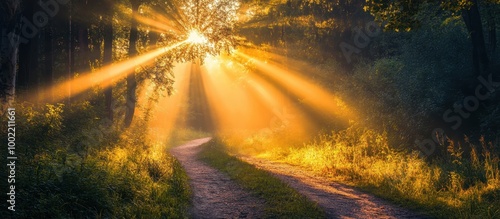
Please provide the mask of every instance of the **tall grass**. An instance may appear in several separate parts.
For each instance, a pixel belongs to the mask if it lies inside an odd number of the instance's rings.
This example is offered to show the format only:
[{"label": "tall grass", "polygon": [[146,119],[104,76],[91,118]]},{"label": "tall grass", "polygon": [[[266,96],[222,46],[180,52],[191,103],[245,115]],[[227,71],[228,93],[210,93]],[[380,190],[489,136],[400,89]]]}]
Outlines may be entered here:
[{"label": "tall grass", "polygon": [[[317,140],[301,145],[292,144],[266,139],[255,140],[263,136],[256,135],[248,140],[237,143],[233,140],[228,140],[230,150],[242,153],[248,153],[250,148],[254,149],[253,154],[268,159],[278,160],[303,167],[322,175],[328,176],[335,180],[354,185],[407,206],[426,211],[437,217],[448,218],[500,218],[500,180],[498,144],[490,143],[480,138],[476,145],[467,139],[464,146],[449,140],[444,142],[442,146],[447,148],[448,154],[439,160],[429,161],[419,157],[418,152],[398,151],[389,146],[387,134],[363,128],[351,127],[343,131],[322,135]],[[270,143],[265,146],[261,143]]]},{"label": "tall grass", "polygon": [[[166,153],[165,143],[151,141],[142,121],[137,122],[135,126],[127,130],[120,129],[117,125],[100,118],[101,112],[89,102],[85,101],[66,106],[62,104],[56,105],[36,106],[29,104],[17,104],[17,111],[17,154],[19,158],[18,171],[16,175],[16,186],[18,192],[16,202],[16,212],[0,211],[0,218],[16,217],[21,218],[186,218],[190,194],[186,176],[178,162]],[[1,177],[6,179],[4,169]],[[4,184],[2,179],[2,188],[8,188]]]}]

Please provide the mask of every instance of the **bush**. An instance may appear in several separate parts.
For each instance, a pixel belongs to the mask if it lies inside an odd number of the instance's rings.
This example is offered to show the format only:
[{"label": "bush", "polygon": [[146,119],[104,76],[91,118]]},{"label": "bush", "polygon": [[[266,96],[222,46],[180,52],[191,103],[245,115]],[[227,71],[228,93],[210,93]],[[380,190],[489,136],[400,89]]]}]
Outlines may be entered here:
[{"label": "bush", "polygon": [[[25,103],[16,105],[17,124],[16,129],[16,151],[19,158],[17,166],[19,170],[16,174],[16,213],[2,211],[0,217],[7,218],[12,216],[23,218],[140,218],[146,217],[157,218],[181,218],[186,217],[190,194],[186,176],[178,162],[168,155],[165,143],[149,141],[146,129],[138,125],[126,131],[122,131],[114,125],[100,118],[101,112],[85,101],[68,105],[63,104],[40,106]],[[6,123],[4,116],[1,121]],[[2,176],[6,173],[4,169]],[[1,184],[6,187],[5,182]]]}]

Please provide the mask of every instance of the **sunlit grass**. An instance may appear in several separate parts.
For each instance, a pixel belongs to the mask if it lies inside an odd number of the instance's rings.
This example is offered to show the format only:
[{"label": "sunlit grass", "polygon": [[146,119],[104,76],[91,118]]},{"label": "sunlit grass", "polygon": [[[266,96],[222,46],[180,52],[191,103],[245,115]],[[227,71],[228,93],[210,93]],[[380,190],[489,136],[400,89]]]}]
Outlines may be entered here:
[{"label": "sunlit grass", "polygon": [[440,161],[430,163],[419,157],[417,153],[412,153],[397,151],[390,147],[385,133],[380,133],[362,128],[352,127],[346,130],[323,135],[316,140],[309,143],[299,144],[285,140],[279,133],[269,135],[257,134],[246,138],[226,136],[225,141],[229,151],[259,157],[263,159],[276,160],[303,167],[321,176],[326,176],[330,179],[356,186],[409,207],[428,212],[432,215],[445,218],[494,218],[500,216],[500,181],[499,160],[494,148],[499,146],[493,146],[481,140],[476,147],[469,142],[468,148],[481,148],[480,152],[470,152],[471,162],[468,158],[469,154],[451,153],[452,150],[462,150],[452,142],[447,143],[449,154]]},{"label": "sunlit grass", "polygon": [[[112,125],[104,122],[97,117],[100,111],[86,101],[73,103],[70,107],[60,104],[40,107],[29,104],[16,104],[17,112],[22,116],[16,121],[19,127],[24,127],[18,130],[18,156],[23,158],[18,165],[24,170],[16,173],[16,186],[20,187],[16,202],[18,211],[16,217],[21,218],[39,217],[44,218],[186,218],[189,204],[190,192],[187,177],[179,163],[167,153],[165,142],[154,141],[140,123],[124,133]],[[10,218],[6,211],[1,211],[0,218]]]},{"label": "sunlit grass", "polygon": [[[120,210],[115,210],[114,214],[121,215],[124,217],[129,217],[135,215],[135,217],[151,217],[155,218],[168,217],[185,217],[187,213],[188,204],[190,197],[190,193],[187,182],[187,177],[183,171],[181,166],[174,158],[167,154],[165,143],[159,143],[161,142],[139,145],[134,138],[135,134],[126,133],[116,147],[100,152],[95,156],[99,158],[96,164],[109,171],[113,178],[123,181],[128,187],[130,195],[129,199],[117,206]],[[114,185],[111,182],[111,186],[120,186],[120,184]]]}]

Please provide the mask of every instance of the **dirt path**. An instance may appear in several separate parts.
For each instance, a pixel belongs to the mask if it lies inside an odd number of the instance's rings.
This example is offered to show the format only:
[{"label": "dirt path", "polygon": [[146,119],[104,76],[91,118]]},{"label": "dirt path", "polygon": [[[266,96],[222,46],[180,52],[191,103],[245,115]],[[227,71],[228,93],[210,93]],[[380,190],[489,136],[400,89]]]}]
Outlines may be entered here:
[{"label": "dirt path", "polygon": [[181,163],[190,178],[190,184],[193,191],[193,205],[190,211],[191,218],[262,218],[264,206],[264,201],[253,196],[248,192],[244,190],[227,176],[217,170],[198,160],[196,156],[200,150],[199,146],[209,141],[210,137],[191,141],[187,143],[172,149],[171,152]]},{"label": "dirt path", "polygon": [[260,159],[245,157],[239,157],[243,160],[265,170],[269,171],[303,195],[316,202],[326,211],[328,218],[426,218],[425,216],[417,214],[393,205],[372,195],[361,192],[345,185],[330,182],[331,180],[313,175],[297,167],[281,163],[260,160]]},{"label": "dirt path", "polygon": [[[239,157],[245,161],[270,172],[324,209],[328,218],[426,218],[426,217],[393,205],[372,195],[358,191],[351,187],[344,185],[330,182],[327,178],[316,176],[295,166],[248,157]],[[190,182],[193,193],[193,205],[190,211],[191,218],[262,218],[265,202],[253,196],[243,189],[224,174],[197,159],[197,154],[201,150],[199,146],[209,141],[212,138],[204,138],[191,141],[172,149],[171,152],[182,164],[190,178]]]}]

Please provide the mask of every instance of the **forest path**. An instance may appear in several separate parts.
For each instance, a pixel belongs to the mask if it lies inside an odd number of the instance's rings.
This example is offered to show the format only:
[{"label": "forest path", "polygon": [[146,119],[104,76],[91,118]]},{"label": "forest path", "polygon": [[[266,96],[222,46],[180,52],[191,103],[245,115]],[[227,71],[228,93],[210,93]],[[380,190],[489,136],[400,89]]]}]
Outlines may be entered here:
[{"label": "forest path", "polygon": [[309,172],[298,167],[282,163],[269,161],[250,157],[239,157],[240,159],[253,165],[259,168],[270,172],[275,176],[311,200],[317,203],[326,213],[328,218],[410,218],[414,219],[419,218],[427,218],[426,216],[409,211],[369,194],[357,190],[351,187],[337,183],[332,182],[327,178],[313,175]]},{"label": "forest path", "polygon": [[190,179],[190,183],[193,193],[193,204],[189,212],[191,218],[262,218],[264,206],[264,200],[258,199],[242,188],[238,184],[233,181],[226,175],[202,162],[197,159],[197,155],[201,149],[201,145],[209,141],[211,137],[193,140],[175,148],[171,149],[171,153],[180,161]]},{"label": "forest path", "polygon": [[[240,159],[269,172],[309,199],[317,203],[325,211],[328,218],[427,218],[426,216],[409,211],[367,193],[361,192],[352,187],[332,182],[327,178],[314,175],[298,167],[282,163],[259,159],[257,158],[239,156]],[[262,218],[265,201],[254,196],[234,182],[228,176],[198,160],[197,155],[201,150],[200,146],[209,141],[211,137],[193,140],[175,148],[171,149],[171,153],[180,161],[190,179],[190,184],[193,191],[193,204],[189,212],[191,218]]]}]

